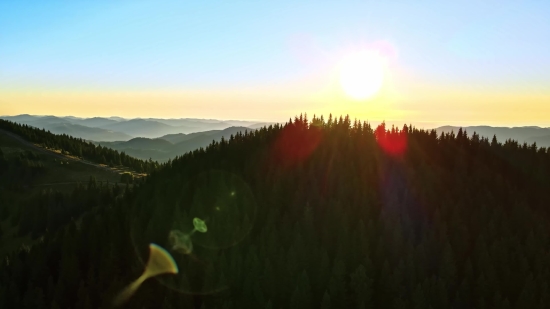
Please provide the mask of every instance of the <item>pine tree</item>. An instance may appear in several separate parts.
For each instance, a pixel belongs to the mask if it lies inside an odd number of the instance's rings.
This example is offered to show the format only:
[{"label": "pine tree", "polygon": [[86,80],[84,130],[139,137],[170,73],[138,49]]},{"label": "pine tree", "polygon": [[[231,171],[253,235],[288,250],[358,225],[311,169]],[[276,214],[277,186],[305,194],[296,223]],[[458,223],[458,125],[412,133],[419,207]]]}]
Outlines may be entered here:
[{"label": "pine tree", "polygon": [[312,299],[311,288],[309,283],[309,279],[307,274],[304,270],[299,278],[295,289],[292,295],[290,303],[290,309],[297,309],[302,308],[307,309],[311,309],[312,303]]},{"label": "pine tree", "polygon": [[535,293],[535,283],[533,279],[533,275],[531,274],[530,273],[525,282],[524,287],[520,294],[516,303],[516,308],[535,308],[536,304]]},{"label": "pine tree", "polygon": [[368,308],[372,307],[371,298],[372,300],[372,280],[367,277],[366,270],[363,265],[359,265],[359,266],[351,275],[351,281],[350,285],[355,299],[354,298],[355,307],[359,309],[362,308]]},{"label": "pine tree", "polygon": [[321,309],[331,309],[331,300],[330,296],[326,290],[322,298],[322,300],[320,306]]},{"label": "pine tree", "polygon": [[426,308],[428,304],[426,300],[422,285],[418,284],[413,293],[412,297],[413,305],[415,309]]},{"label": "pine tree", "polygon": [[346,294],[347,294],[345,282],[345,265],[343,261],[338,258],[334,263],[331,278],[330,278],[328,287],[329,289],[329,293],[331,298],[331,302],[337,306],[346,306]]},{"label": "pine tree", "polygon": [[456,266],[451,246],[447,241],[444,246],[442,258],[440,264],[439,275],[445,283],[451,283],[455,282],[456,270]]}]

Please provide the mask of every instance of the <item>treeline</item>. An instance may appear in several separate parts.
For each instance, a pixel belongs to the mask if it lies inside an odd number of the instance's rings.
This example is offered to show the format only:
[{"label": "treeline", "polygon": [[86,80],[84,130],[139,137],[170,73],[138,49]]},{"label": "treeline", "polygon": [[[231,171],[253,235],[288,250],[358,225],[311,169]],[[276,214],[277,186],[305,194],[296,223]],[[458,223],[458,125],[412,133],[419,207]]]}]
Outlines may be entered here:
[{"label": "treeline", "polygon": [[57,135],[43,129],[39,129],[25,124],[20,124],[5,120],[0,119],[0,128],[18,135],[30,142],[35,143],[47,148],[54,149],[60,149],[66,154],[70,154],[93,162],[112,166],[119,165],[129,167],[140,173],[149,173],[160,166],[157,162],[150,160],[141,160],[127,155],[123,152],[119,152],[100,145],[96,146],[91,142],[87,142],[79,138],[75,138],[65,134]]},{"label": "treeline", "polygon": [[[201,213],[213,232],[221,226],[229,232],[215,241],[226,241],[231,246],[203,248],[198,240],[211,234],[193,236],[194,250],[192,256],[171,251],[181,270],[177,281],[168,276],[146,282],[125,306],[129,308],[531,308],[550,308],[550,210],[550,153],[549,149],[508,141],[502,143],[462,131],[439,135],[433,130],[421,130],[410,126],[386,128],[384,124],[374,128],[364,122],[352,121],[347,117],[309,120],[301,116],[283,125],[276,125],[240,134],[178,157],[146,178],[145,182],[127,191],[123,198],[108,200],[99,208],[33,247],[10,254],[0,265],[0,308],[110,308],[113,297],[141,274],[149,242],[154,241],[168,250],[172,248],[168,236],[171,230],[186,223],[196,213]],[[229,201],[224,192],[240,198],[248,189],[255,196],[233,205],[247,205],[247,209],[227,210],[221,202]],[[212,171],[235,176],[200,182],[201,176]],[[211,222],[224,217],[223,211],[227,211],[227,220],[217,225]],[[235,178],[247,184],[247,190],[240,188]],[[245,230],[246,238],[238,237]]]}]

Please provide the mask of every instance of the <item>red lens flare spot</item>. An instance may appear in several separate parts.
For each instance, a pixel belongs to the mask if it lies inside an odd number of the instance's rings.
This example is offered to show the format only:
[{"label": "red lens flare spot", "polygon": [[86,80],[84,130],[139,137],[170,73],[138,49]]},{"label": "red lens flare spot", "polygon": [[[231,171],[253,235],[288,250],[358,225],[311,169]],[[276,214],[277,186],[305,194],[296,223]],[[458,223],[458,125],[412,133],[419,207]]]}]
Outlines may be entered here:
[{"label": "red lens flare spot", "polygon": [[406,128],[400,131],[393,128],[387,131],[384,123],[377,127],[375,133],[377,141],[380,147],[383,151],[389,155],[394,156],[401,156],[406,152],[408,144],[407,139],[407,132]]},{"label": "red lens flare spot", "polygon": [[296,122],[286,125],[283,129],[273,146],[273,154],[276,162],[286,167],[288,167],[303,161],[309,157],[318,146],[322,139],[322,132],[320,128],[313,126],[309,126],[305,123],[300,122]]}]

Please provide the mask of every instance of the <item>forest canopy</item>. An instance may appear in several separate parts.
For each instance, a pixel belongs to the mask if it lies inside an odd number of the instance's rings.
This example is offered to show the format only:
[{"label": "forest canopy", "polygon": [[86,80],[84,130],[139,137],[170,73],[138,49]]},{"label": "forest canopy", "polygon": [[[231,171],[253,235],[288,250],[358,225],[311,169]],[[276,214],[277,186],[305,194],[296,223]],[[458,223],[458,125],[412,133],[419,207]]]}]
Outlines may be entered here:
[{"label": "forest canopy", "polygon": [[[33,246],[22,248],[0,260],[0,308],[110,308],[114,297],[142,272],[149,244],[153,242],[171,252],[180,270],[178,277],[167,275],[147,280],[125,306],[129,308],[509,308],[549,308],[550,242],[549,236],[550,202],[550,150],[533,145],[486,139],[462,130],[439,135],[433,130],[424,130],[409,126],[387,128],[384,123],[374,129],[366,122],[352,121],[349,117],[329,118],[299,116],[282,125],[273,125],[251,132],[240,133],[200,149],[182,155],[157,168],[146,162],[131,161],[127,164],[143,164],[151,173],[143,182],[122,190],[106,189],[94,183],[79,188],[78,199],[93,199],[83,217],[47,234]],[[48,147],[56,147],[94,159],[116,160],[116,153],[77,139],[57,137],[46,132],[1,121],[0,127]],[[176,228],[184,233],[193,229],[192,220],[196,212],[208,226],[208,232],[189,237],[194,247],[183,254],[171,248],[169,234]],[[39,209],[54,207],[56,200],[71,201],[46,193]]]}]

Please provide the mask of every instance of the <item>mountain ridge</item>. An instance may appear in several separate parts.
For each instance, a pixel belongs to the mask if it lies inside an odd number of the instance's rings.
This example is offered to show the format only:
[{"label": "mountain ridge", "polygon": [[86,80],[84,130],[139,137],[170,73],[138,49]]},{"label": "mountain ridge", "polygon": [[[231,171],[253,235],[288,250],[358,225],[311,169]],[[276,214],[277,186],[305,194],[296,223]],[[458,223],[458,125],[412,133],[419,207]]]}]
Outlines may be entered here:
[{"label": "mountain ridge", "polygon": [[543,137],[550,136],[550,128],[538,127],[539,126],[516,127],[504,127],[482,126],[466,126],[462,127],[454,126],[443,126],[435,129],[438,133],[448,133],[452,131],[457,133],[460,128],[467,131],[468,135],[472,135],[474,132],[483,137],[490,138],[496,136],[498,141],[504,141],[508,139],[516,140],[520,143],[531,143],[536,142],[538,146],[550,147],[550,140]]},{"label": "mountain ridge", "polygon": [[181,135],[177,134],[175,139],[173,135],[167,135],[168,140],[162,137],[153,139],[145,138],[136,138],[123,142],[96,142],[96,143],[119,151],[123,151],[129,155],[146,160],[150,158],[157,161],[162,162],[172,159],[185,153],[202,147],[204,148],[214,141],[220,141],[222,137],[228,139],[239,132],[252,131],[256,130],[246,127],[232,127],[222,130],[214,130]]},{"label": "mountain ridge", "polygon": [[[241,126],[245,127],[251,125],[258,127],[262,124],[254,121],[234,120],[224,120],[189,118],[173,118],[169,119],[153,118],[136,118],[128,119],[116,116],[83,118],[71,116],[36,115],[22,114],[14,116],[0,116],[0,119],[10,120],[19,123],[33,126],[40,129],[53,130],[59,134],[67,134],[77,137],[98,142],[128,141],[134,137],[157,138],[171,134],[190,134],[201,132],[216,130],[222,130],[234,126]],[[82,127],[75,127],[70,125],[77,125]],[[86,131],[83,127],[90,128]]]},{"label": "mountain ridge", "polygon": [[[62,116],[44,115],[40,116],[25,114],[13,116],[0,116],[0,118],[54,131],[59,134],[67,134],[96,142],[119,142],[128,141],[136,137],[153,138],[162,138],[176,144],[182,141],[192,139],[195,133],[220,130],[235,126],[245,127],[255,129],[274,124],[273,122],[259,122],[244,120],[225,120],[190,118],[172,118],[166,119],[149,117],[128,119],[116,116],[83,118],[71,116]],[[484,125],[468,126],[447,125],[434,128],[438,133],[456,131],[462,128],[470,135],[475,131],[478,135],[489,138],[496,134],[498,140],[512,139],[522,143],[536,143],[541,146],[550,146],[550,141],[546,136],[550,136],[550,127],[532,126],[520,126],[504,127]],[[77,128],[73,125],[83,126]]]}]

